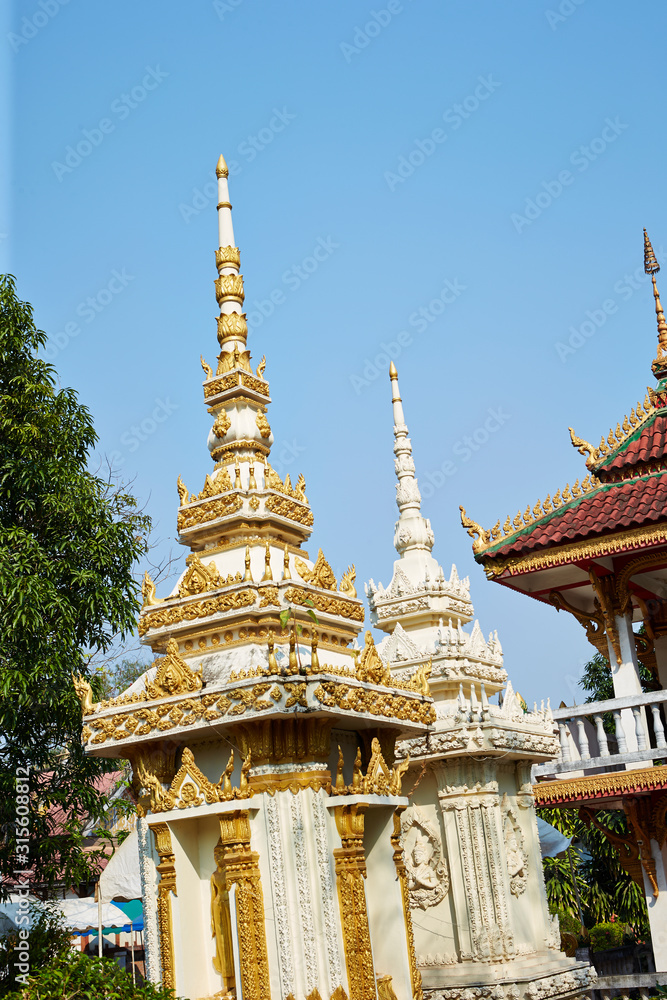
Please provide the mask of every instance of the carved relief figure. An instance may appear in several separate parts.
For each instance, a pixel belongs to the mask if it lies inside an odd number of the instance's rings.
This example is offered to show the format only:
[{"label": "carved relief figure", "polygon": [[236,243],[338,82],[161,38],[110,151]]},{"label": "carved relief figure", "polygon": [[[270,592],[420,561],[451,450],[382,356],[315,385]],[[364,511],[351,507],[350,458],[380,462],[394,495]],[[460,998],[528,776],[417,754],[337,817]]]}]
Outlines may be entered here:
[{"label": "carved relief figure", "polygon": [[210,880],[211,890],[211,933],[215,940],[216,953],[213,962],[214,969],[222,976],[225,990],[229,990],[235,987],[234,965],[232,945],[232,930],[229,897],[225,876],[222,845],[218,844],[214,850],[214,855],[217,867]]},{"label": "carved relief figure", "polygon": [[402,818],[402,843],[407,874],[409,894],[411,906],[423,909],[438,904],[449,890],[449,876],[446,862],[442,855],[440,838],[436,829],[423,815],[416,806],[405,812]]},{"label": "carved relief figure", "polygon": [[503,799],[504,825],[504,836],[507,868],[510,879],[510,892],[517,897],[525,891],[527,883],[528,858],[524,848],[524,838],[517,820],[515,810],[507,805],[507,799],[506,794]]}]

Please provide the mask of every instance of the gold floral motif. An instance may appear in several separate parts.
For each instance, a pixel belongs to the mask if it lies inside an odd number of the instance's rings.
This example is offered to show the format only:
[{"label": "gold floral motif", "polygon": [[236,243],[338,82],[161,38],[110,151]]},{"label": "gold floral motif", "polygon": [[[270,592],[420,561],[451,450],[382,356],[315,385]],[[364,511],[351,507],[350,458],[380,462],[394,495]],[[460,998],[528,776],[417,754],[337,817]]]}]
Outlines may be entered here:
[{"label": "gold floral motif", "polygon": [[213,433],[218,439],[222,440],[231,426],[231,419],[224,408],[217,417],[213,425]]},{"label": "gold floral motif", "polygon": [[[276,764],[285,764],[318,761],[325,763],[328,759],[330,750],[330,736],[333,720],[297,716],[285,719],[267,719],[260,727],[250,722],[242,723],[235,734],[237,743],[244,754],[251,753],[255,765]],[[251,786],[256,787],[257,776],[253,774],[250,779]]]},{"label": "gold floral motif", "polygon": [[270,1000],[270,988],[263,897],[259,865],[259,855],[250,848],[250,828],[247,811],[239,811],[219,816],[220,828],[218,867],[223,873],[228,891],[236,884],[236,903],[241,982],[244,1000]]},{"label": "gold floral motif", "polygon": [[271,606],[280,606],[280,603],[278,587],[260,587],[259,591],[260,603],[260,608]]},{"label": "gold floral motif", "polygon": [[285,598],[288,602],[308,607],[311,600],[317,611],[325,612],[355,621],[364,622],[364,610],[362,605],[349,601],[344,598],[332,597],[322,593],[306,591],[298,587],[288,587],[285,592]]},{"label": "gold floral motif", "polygon": [[264,381],[256,378],[252,375],[241,372],[241,385],[256,392],[261,395],[268,397],[269,393],[269,389],[268,384]]},{"label": "gold floral motif", "polygon": [[245,296],[243,284],[243,276],[239,274],[220,275],[215,281],[216,297],[219,306],[225,301],[236,301],[242,304],[244,300]]},{"label": "gold floral motif", "polygon": [[330,565],[325,558],[320,547],[316,561],[311,571],[299,557],[295,561],[295,566],[299,575],[303,580],[323,589],[332,590],[337,590],[337,585],[336,578]]},{"label": "gold floral motif", "polygon": [[221,392],[238,386],[240,373],[234,372],[224,377],[218,378],[211,382],[204,383],[204,397],[207,399]]},{"label": "gold floral motif", "polygon": [[238,268],[240,265],[240,252],[239,248],[230,246],[224,246],[215,251],[216,266],[218,270],[226,266],[234,266]]},{"label": "gold floral motif", "polygon": [[313,525],[313,516],[312,511],[308,507],[281,497],[270,495],[265,502],[266,509],[291,520],[309,527]]},{"label": "gold floral motif", "polygon": [[246,315],[243,313],[233,313],[229,314],[222,314],[217,317],[217,338],[221,346],[224,341],[233,338],[245,342],[247,335],[247,328]]},{"label": "gold floral motif", "polygon": [[224,467],[217,472],[214,479],[209,473],[206,476],[205,484],[202,490],[197,496],[197,500],[207,499],[232,490],[232,485],[228,470]]},{"label": "gold floral motif", "polygon": [[262,438],[266,439],[270,437],[271,433],[271,428],[264,412],[259,410],[256,415],[256,424],[261,434]]},{"label": "gold floral motif", "polygon": [[364,885],[366,870],[366,862],[363,841],[366,804],[345,805],[334,809],[336,823],[342,846],[333,850],[347,973],[351,1000],[376,1000],[377,996]]},{"label": "gold floral motif", "polygon": [[149,629],[156,629],[186,621],[190,621],[229,611],[235,609],[247,607],[255,603],[256,598],[254,593],[250,590],[244,589],[205,600],[190,602],[144,615],[139,619],[138,630],[140,635],[145,635]]},{"label": "gold floral motif", "polygon": [[408,882],[401,841],[401,817],[404,807],[399,807],[393,814],[393,832],[390,839],[394,850],[393,858],[397,875],[401,889],[402,902],[410,969],[412,1000],[423,1000],[422,980],[417,964],[413,925],[411,915]]},{"label": "gold floral motif", "polygon": [[337,707],[346,711],[364,713],[389,718],[394,718],[426,725],[434,721],[435,711],[431,703],[399,695],[388,690],[381,693],[376,690],[371,691],[335,681],[322,681],[314,691],[315,698],[328,707]]},{"label": "gold floral motif", "polygon": [[151,827],[160,861],[156,868],[160,876],[157,907],[160,936],[160,945],[163,986],[172,990],[175,986],[174,949],[171,904],[171,894],[177,895],[175,861],[169,828],[164,822]]},{"label": "gold floral motif", "polygon": [[196,506],[179,509],[177,517],[177,527],[179,531],[209,521],[234,513],[242,507],[242,498],[237,495],[230,495],[210,500],[205,503],[200,503]]}]

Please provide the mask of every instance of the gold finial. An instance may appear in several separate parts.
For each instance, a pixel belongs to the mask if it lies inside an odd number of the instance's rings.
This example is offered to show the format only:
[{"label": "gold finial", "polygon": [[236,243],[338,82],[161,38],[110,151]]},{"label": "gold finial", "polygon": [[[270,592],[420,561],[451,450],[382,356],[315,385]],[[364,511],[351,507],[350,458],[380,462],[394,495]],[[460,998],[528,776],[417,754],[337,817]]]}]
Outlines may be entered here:
[{"label": "gold finial", "polygon": [[251,490],[257,489],[257,483],[254,474],[254,465],[249,466],[249,476],[248,489]]},{"label": "gold finial", "polygon": [[394,361],[391,361],[389,371],[390,379],[397,378],[398,375],[397,370],[393,362]]},{"label": "gold finial", "polygon": [[250,547],[246,545],[245,556],[245,565],[244,582],[252,582],[253,580],[250,565]]},{"label": "gold finial", "polygon": [[235,476],[234,489],[241,489],[242,487],[240,471],[240,466],[238,462],[235,465]]},{"label": "gold finial", "polygon": [[289,546],[285,545],[284,550],[284,559],[282,580],[291,580],[292,578],[290,573],[289,564],[289,552],[288,547]]},{"label": "gold finial", "polygon": [[216,167],[216,175],[218,178],[222,177],[227,178],[229,174],[228,168],[225,160],[222,154],[219,157]]},{"label": "gold finial", "polygon": [[277,661],[275,655],[275,639],[273,630],[270,629],[268,639],[268,667],[271,674],[274,674],[279,672]]},{"label": "gold finial", "polygon": [[296,649],[296,633],[294,629],[290,632],[289,642],[288,673],[298,673],[298,663]]},{"label": "gold finial", "polygon": [[270,560],[270,543],[267,539],[266,545],[265,556],[265,569],[264,574],[262,578],[262,582],[268,581],[273,579]]},{"label": "gold finial", "polygon": [[658,263],[646,230],[644,227],[644,269],[646,274],[653,274],[659,272],[660,268],[659,263]]},{"label": "gold finial", "polygon": [[651,275],[655,305],[658,333],[658,341],[657,356],[652,367],[656,377],[660,377],[663,373],[656,370],[656,364],[661,368],[660,364],[667,353],[667,323],[660,300],[655,275],[660,271],[660,267],[645,229],[644,230],[644,269],[646,273]]},{"label": "gold finial", "polygon": [[313,629],[311,640],[311,670],[316,673],[319,669],[319,661],[317,649],[318,643],[318,633]]}]

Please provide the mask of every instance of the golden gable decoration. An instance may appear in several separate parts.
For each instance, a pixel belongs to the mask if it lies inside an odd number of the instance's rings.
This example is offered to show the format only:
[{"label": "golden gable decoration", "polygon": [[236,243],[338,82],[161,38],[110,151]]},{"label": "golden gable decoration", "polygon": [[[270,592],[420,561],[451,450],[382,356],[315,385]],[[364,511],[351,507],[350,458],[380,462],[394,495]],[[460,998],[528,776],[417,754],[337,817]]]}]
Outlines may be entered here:
[{"label": "golden gable decoration", "polygon": [[317,559],[312,570],[308,568],[305,562],[298,558],[295,559],[295,566],[298,573],[303,580],[323,589],[332,590],[337,590],[337,583],[336,578],[330,565],[324,557],[321,547],[318,552]]},{"label": "golden gable decoration", "polygon": [[179,587],[179,597],[183,597],[202,594],[221,587],[223,583],[214,561],[204,565],[195,552],[186,558],[186,563],[188,567]]},{"label": "golden gable decoration", "polygon": [[603,435],[597,448],[585,440],[578,437],[570,426],[569,430],[573,447],[578,449],[580,454],[586,455],[586,465],[588,469],[593,469],[595,465],[626,441],[648,419],[655,408],[655,393],[648,386],[643,405],[639,402],[630,412],[630,416],[625,415],[622,423],[617,423],[616,429],[610,429],[606,441]]},{"label": "golden gable decoration", "polygon": [[158,667],[154,680],[146,683],[146,691],[149,698],[156,699],[178,694],[200,690],[202,686],[202,677],[201,668],[196,672],[191,671],[185,661],[178,653],[178,642],[174,639],[170,639],[167,644],[167,652],[165,657],[157,659],[154,664]]}]

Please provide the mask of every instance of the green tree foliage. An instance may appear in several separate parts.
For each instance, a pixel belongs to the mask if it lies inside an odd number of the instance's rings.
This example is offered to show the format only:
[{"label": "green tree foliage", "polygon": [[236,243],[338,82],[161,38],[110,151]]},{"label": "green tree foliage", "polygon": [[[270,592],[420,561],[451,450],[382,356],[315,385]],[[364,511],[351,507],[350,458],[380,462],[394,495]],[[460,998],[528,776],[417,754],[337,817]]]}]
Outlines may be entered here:
[{"label": "green tree foliage", "polygon": [[106,664],[95,673],[92,686],[96,700],[106,700],[118,696],[130,687],[149,667],[150,663],[138,659],[124,658],[120,660],[114,660]]},{"label": "green tree foliage", "polygon": [[81,819],[101,816],[106,801],[94,781],[114,765],[83,754],[81,744],[81,710],[72,684],[72,672],[87,675],[88,658],[133,630],[140,602],[133,572],[136,560],[145,552],[149,522],[132,496],[91,473],[86,465],[96,437],[90,414],[73,390],[57,388],[54,368],[37,356],[47,337],[35,327],[31,306],[19,300],[12,276],[0,276],[0,733],[0,869],[6,891],[8,874],[23,867],[24,855],[16,853],[16,777],[29,773],[29,851],[27,868],[33,868],[32,884],[47,894],[56,883],[76,884],[91,877],[91,859],[82,852]]},{"label": "green tree foliage", "polygon": [[[620,865],[616,850],[598,829],[586,825],[575,809],[551,808],[539,810],[539,816],[568,836],[573,837],[572,860],[585,923],[587,928],[616,919],[632,926],[639,937],[649,936],[648,918],[644,894]],[[544,858],[544,869],[548,900],[552,911],[578,918],[577,903],[569,858]],[[581,684],[587,694],[586,703],[614,699],[612,678],[608,660],[597,653],[583,668]],[[599,822],[620,835],[627,833],[627,822],[623,813],[616,810],[595,812]],[[640,664],[640,679],[644,691],[655,690],[655,680],[647,668]],[[612,716],[605,722],[607,729],[614,731]]]},{"label": "green tree foliage", "polygon": [[[34,969],[45,967],[70,951],[71,933],[64,924],[62,912],[54,910],[48,905],[37,905],[33,904],[26,913],[18,916],[19,927],[11,930],[0,942],[0,997],[22,986],[22,970],[29,964]],[[28,964],[23,961],[26,951],[31,958]]]},{"label": "green tree foliage", "polygon": [[7,1000],[85,1000],[175,1000],[172,989],[147,983],[133,985],[131,974],[123,970],[111,959],[94,958],[80,952],[71,952],[57,958],[41,969],[36,969],[28,978],[27,985],[23,985],[19,991],[7,994]]}]

